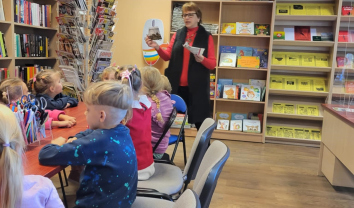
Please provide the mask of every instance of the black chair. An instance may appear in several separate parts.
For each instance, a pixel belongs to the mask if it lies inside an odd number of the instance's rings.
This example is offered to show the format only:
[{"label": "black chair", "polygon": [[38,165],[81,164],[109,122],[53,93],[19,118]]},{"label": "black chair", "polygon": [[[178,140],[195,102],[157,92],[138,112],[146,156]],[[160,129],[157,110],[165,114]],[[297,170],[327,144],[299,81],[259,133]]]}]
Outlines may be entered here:
[{"label": "black chair", "polygon": [[169,121],[165,123],[164,129],[162,134],[158,141],[153,148],[153,152],[154,154],[157,148],[168,131],[172,125],[177,115],[177,111],[175,107],[174,107],[170,115]]}]

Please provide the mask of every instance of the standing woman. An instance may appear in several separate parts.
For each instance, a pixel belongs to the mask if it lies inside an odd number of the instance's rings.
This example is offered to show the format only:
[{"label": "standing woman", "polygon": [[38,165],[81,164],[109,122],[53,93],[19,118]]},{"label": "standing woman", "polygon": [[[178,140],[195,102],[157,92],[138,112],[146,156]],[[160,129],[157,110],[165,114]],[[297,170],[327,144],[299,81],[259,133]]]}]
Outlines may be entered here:
[{"label": "standing woman", "polygon": [[[216,65],[214,46],[213,39],[210,33],[206,31],[204,27],[200,25],[202,21],[202,13],[198,6],[194,2],[185,3],[182,8],[182,15],[185,25],[174,34],[167,49],[163,50],[156,42],[146,37],[145,40],[148,46],[153,47],[158,53],[162,59],[166,61],[170,60],[168,68],[165,70],[165,74],[168,78],[172,87],[172,94],[177,94],[182,97],[187,104],[188,108],[188,119],[189,123],[194,123],[198,130],[204,120],[204,119],[209,117],[210,113],[210,70],[214,69]],[[203,55],[194,55],[182,46],[185,42],[194,47],[205,48]]]}]

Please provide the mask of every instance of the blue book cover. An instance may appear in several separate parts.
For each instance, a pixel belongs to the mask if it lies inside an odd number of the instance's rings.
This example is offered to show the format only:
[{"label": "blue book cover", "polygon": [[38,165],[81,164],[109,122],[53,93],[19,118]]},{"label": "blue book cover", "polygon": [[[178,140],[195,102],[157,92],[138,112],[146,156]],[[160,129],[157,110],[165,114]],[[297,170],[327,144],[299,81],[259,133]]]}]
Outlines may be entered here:
[{"label": "blue book cover", "polygon": [[237,57],[244,56],[252,56],[253,50],[253,48],[251,47],[247,47],[237,46],[236,50],[237,56]]},{"label": "blue book cover", "polygon": [[225,85],[231,85],[233,84],[233,80],[231,79],[218,79],[218,86],[220,86],[220,97],[222,97],[223,93],[224,84]]},{"label": "blue book cover", "polygon": [[253,48],[253,52],[252,56],[258,56],[260,59],[260,68],[267,68],[268,66],[268,50],[266,49],[261,49]]},{"label": "blue book cover", "polygon": [[220,53],[236,53],[236,46],[220,46]]},{"label": "blue book cover", "polygon": [[231,120],[240,120],[247,119],[248,114],[247,116],[247,114],[236,113],[232,113],[231,118]]},{"label": "blue book cover", "polygon": [[20,5],[20,23],[24,23],[24,0],[21,0]]}]

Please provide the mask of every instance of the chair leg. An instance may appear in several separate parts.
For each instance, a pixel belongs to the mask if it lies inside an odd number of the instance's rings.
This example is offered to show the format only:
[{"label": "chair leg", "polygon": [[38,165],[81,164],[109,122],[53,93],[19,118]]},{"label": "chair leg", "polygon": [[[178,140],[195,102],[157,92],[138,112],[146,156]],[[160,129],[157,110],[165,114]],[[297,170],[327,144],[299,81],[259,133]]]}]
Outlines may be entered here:
[{"label": "chair leg", "polygon": [[65,168],[63,170],[66,186],[67,188],[68,185],[68,180]]},{"label": "chair leg", "polygon": [[184,165],[186,165],[187,161],[186,151],[185,138],[184,133],[182,139],[183,145],[184,159]]},{"label": "chair leg", "polygon": [[62,191],[64,204],[65,207],[68,208],[66,197],[65,191],[62,178],[61,172],[58,172],[58,174],[59,178]]}]

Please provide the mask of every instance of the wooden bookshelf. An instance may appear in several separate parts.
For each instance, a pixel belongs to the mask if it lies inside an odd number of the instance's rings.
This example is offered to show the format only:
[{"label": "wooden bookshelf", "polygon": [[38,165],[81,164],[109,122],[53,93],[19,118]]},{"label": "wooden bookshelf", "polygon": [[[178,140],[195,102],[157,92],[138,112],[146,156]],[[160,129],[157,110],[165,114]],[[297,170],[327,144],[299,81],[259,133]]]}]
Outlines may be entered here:
[{"label": "wooden bookshelf", "polygon": [[[275,15],[275,20],[279,20],[294,21],[336,21],[337,19],[337,15]],[[292,1],[295,2],[297,1]]]},{"label": "wooden bookshelf", "polygon": [[296,41],[278,40],[273,40],[273,45],[286,46],[306,46],[323,47],[333,47],[334,45],[334,41]]},{"label": "wooden bookshelf", "polygon": [[313,67],[301,66],[297,66],[279,65],[271,65],[271,69],[274,70],[290,71],[294,71],[311,72],[331,72],[332,68],[330,67]]},{"label": "wooden bookshelf", "polygon": [[[55,70],[59,70],[58,65],[57,56],[55,50],[57,50],[57,42],[58,40],[56,35],[58,31],[58,24],[55,17],[59,16],[58,15],[58,2],[55,0],[31,0],[31,2],[46,5],[51,5],[51,27],[43,27],[35,26],[14,22],[14,7],[15,9],[14,1],[3,1],[3,4],[5,16],[5,21],[0,21],[0,31],[4,33],[6,46],[8,54],[8,57],[0,58],[0,68],[8,68],[11,77],[15,77],[15,66],[20,65],[30,64],[34,64],[50,66]],[[48,44],[49,54],[50,57],[15,57],[15,53],[14,44],[15,40],[14,36],[15,32],[17,34],[33,34],[44,35],[49,38]]]},{"label": "wooden bookshelf", "polygon": [[[197,0],[196,2],[201,9],[203,14],[203,23],[211,23],[219,25],[219,34],[213,34],[217,61],[217,66],[219,62],[219,46],[223,45],[232,46],[244,46],[256,48],[267,49],[272,52],[272,28],[270,36],[242,35],[234,35],[220,34],[222,27],[222,23],[237,22],[253,22],[256,24],[273,24],[274,20],[275,5],[275,1],[209,1],[207,0],[203,1]],[[219,112],[249,113],[249,112],[266,114],[266,102],[235,100],[216,98],[218,99],[211,99],[213,106],[212,116]],[[269,80],[269,69],[242,68],[232,67],[219,67],[215,67],[216,81],[221,78],[233,79],[234,82],[248,83],[250,79],[254,79]],[[264,142],[265,135],[262,127],[262,133],[258,134],[253,134],[241,132],[215,130],[213,134],[213,138],[221,139],[256,142]],[[175,3],[183,3],[189,1],[171,0],[172,9]],[[192,129],[186,129],[186,135],[195,131]],[[271,57],[271,53],[269,53],[269,64]],[[175,33],[170,31],[171,36]],[[268,91],[265,96],[267,97]]]}]

